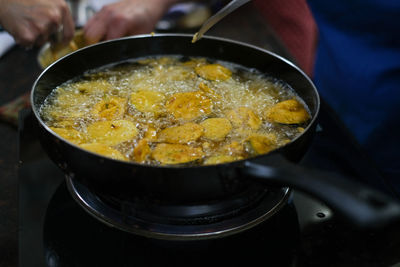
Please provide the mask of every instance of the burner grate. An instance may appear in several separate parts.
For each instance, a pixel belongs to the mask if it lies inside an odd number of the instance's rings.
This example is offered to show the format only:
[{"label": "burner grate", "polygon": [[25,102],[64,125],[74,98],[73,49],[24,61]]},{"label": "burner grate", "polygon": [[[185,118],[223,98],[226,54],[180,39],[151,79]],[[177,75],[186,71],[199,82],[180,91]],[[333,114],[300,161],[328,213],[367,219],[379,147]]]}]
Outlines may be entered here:
[{"label": "burner grate", "polygon": [[262,190],[254,188],[243,193],[240,197],[217,202],[181,206],[164,203],[155,203],[148,199],[120,199],[103,195],[99,196],[71,177],[67,177],[67,186],[71,194],[81,207],[97,219],[115,228],[132,233],[153,238],[175,240],[192,240],[216,238],[233,234],[249,229],[268,219],[286,205],[291,192],[288,188],[273,190]]}]

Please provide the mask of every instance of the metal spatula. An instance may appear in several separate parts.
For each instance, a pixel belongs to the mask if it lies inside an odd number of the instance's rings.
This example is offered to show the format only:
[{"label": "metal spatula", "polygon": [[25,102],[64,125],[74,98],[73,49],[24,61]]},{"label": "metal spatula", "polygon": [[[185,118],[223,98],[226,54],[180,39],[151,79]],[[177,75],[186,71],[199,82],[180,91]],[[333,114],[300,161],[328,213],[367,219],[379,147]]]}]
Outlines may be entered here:
[{"label": "metal spatula", "polygon": [[214,15],[209,18],[202,26],[198,32],[194,34],[192,41],[192,43],[193,43],[197,41],[201,38],[202,38],[203,34],[207,31],[214,25],[227,15],[235,10],[244,4],[250,1],[251,0],[233,0],[220,10]]}]

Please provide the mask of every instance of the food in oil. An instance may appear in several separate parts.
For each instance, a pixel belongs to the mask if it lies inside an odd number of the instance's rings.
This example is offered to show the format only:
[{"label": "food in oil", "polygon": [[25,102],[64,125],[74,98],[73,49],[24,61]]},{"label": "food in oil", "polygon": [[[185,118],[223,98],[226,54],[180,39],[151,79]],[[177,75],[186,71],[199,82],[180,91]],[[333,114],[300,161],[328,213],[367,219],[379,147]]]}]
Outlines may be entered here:
[{"label": "food in oil", "polygon": [[46,100],[40,111],[42,118],[52,131],[64,139],[84,149],[103,156],[119,160],[155,165],[198,164],[217,164],[239,160],[267,153],[286,144],[302,133],[311,117],[305,104],[288,85],[253,69],[249,69],[232,63],[204,58],[185,58],[176,56],[152,57],[131,60],[89,71],[55,88]]}]

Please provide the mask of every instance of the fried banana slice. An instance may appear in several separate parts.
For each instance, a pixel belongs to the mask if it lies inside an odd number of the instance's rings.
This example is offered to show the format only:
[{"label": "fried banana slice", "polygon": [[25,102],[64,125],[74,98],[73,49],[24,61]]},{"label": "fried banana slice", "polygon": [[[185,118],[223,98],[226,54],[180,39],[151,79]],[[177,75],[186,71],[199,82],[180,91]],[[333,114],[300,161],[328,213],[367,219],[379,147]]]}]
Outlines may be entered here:
[{"label": "fried banana slice", "polygon": [[54,128],[66,128],[70,129],[74,127],[75,125],[74,121],[72,120],[62,120],[54,122],[53,127]]},{"label": "fried banana slice", "polygon": [[195,67],[195,72],[201,77],[207,80],[216,81],[223,81],[228,79],[232,76],[232,72],[227,68],[219,64],[208,64],[206,65],[202,65]]},{"label": "fried banana slice", "polygon": [[244,142],[246,149],[251,155],[254,155],[265,154],[271,151],[277,147],[277,139],[275,135],[273,134],[264,135],[260,134],[256,134],[247,138]]},{"label": "fried banana slice", "polygon": [[67,90],[67,89],[62,88],[58,88],[56,92],[54,103],[57,107],[68,108],[72,107],[81,106],[90,101],[90,96],[83,94],[78,91]]},{"label": "fried banana slice", "polygon": [[204,127],[204,137],[213,141],[221,141],[228,135],[232,128],[232,126],[229,120],[225,118],[209,118],[200,123],[200,125]]},{"label": "fried banana slice", "polygon": [[168,143],[185,144],[189,142],[198,140],[203,134],[204,133],[204,129],[201,125],[194,123],[186,123],[186,124],[179,126],[170,127],[162,130],[159,134],[158,137],[158,141]]},{"label": "fried banana slice", "polygon": [[197,76],[193,70],[187,67],[183,66],[161,66],[161,65],[154,68],[152,74],[154,75],[154,79],[162,83],[174,82],[181,81],[186,81],[195,79]]},{"label": "fried banana slice", "polygon": [[207,62],[205,58],[193,58],[189,60],[184,62],[183,65],[187,67],[194,68],[202,65],[206,65],[207,63]]},{"label": "fried banana slice", "polygon": [[221,99],[221,95],[218,94],[206,84],[202,82],[199,85],[199,89],[201,90],[208,96],[214,100],[219,100]]},{"label": "fried banana slice", "polygon": [[222,147],[222,152],[224,155],[237,156],[241,156],[245,154],[245,150],[244,145],[236,141],[232,141],[232,142]]},{"label": "fried banana slice", "polygon": [[204,161],[204,164],[209,165],[224,163],[230,162],[242,159],[241,157],[237,157],[228,155],[218,155],[216,156],[212,156],[208,158]]},{"label": "fried banana slice", "polygon": [[109,120],[121,119],[123,116],[126,110],[126,99],[118,97],[110,97],[100,101],[94,105],[91,111],[91,113],[95,118],[99,118]]},{"label": "fried banana slice", "polygon": [[150,142],[158,140],[157,139],[157,129],[151,125],[146,125],[143,130],[144,131],[144,135],[143,139],[145,139]]},{"label": "fried banana slice", "polygon": [[266,110],[265,115],[266,119],[273,122],[284,124],[300,124],[305,122],[310,119],[310,115],[302,104],[298,100],[294,99],[283,101],[278,103],[270,109]]},{"label": "fried banana slice", "polygon": [[146,139],[141,139],[135,147],[133,152],[133,156],[135,161],[140,163],[144,163],[149,158],[151,154],[151,150]]},{"label": "fried banana slice", "polygon": [[62,128],[50,127],[50,129],[63,138],[75,144],[80,144],[85,142],[86,140],[85,135],[82,133],[74,129],[70,128]]},{"label": "fried banana slice", "polygon": [[138,134],[138,130],[133,122],[126,120],[116,120],[114,121],[98,121],[91,124],[87,127],[87,132],[88,138],[90,142],[106,144],[107,145],[112,146],[134,139]]},{"label": "fried banana slice", "polygon": [[82,110],[78,108],[70,107],[72,108],[68,108],[62,109],[64,108],[59,108],[49,111],[48,116],[49,117],[53,120],[58,121],[69,121],[73,123],[73,122],[82,118],[85,116],[85,112]]},{"label": "fried banana slice", "polygon": [[148,112],[156,114],[161,113],[163,109],[163,104],[165,100],[165,98],[164,94],[158,92],[152,91],[145,90],[141,91],[135,92],[130,95],[130,102],[135,108],[141,112]]},{"label": "fried banana slice", "polygon": [[73,87],[82,94],[89,95],[91,94],[102,93],[109,91],[111,91],[112,86],[110,83],[105,80],[94,80],[92,81],[83,81],[73,84]]},{"label": "fried banana slice", "polygon": [[192,147],[187,145],[177,144],[169,144],[161,143],[156,146],[152,152],[152,157],[156,160],[162,164],[179,164],[191,162],[199,159],[203,157],[203,152],[201,148],[197,147]]},{"label": "fried banana slice", "polygon": [[255,114],[253,110],[247,107],[240,107],[237,109],[226,112],[226,115],[229,120],[235,128],[238,128],[249,127],[254,130],[258,130],[261,126],[262,122],[261,118]]},{"label": "fried banana slice", "polygon": [[169,65],[174,63],[175,61],[175,59],[170,57],[161,57],[157,58],[148,58],[139,60],[138,63],[145,65],[149,65],[154,67],[155,66],[161,65],[161,66],[165,65]]},{"label": "fried banana slice", "polygon": [[213,104],[211,100],[200,91],[194,92],[174,93],[168,100],[166,104],[167,111],[171,113],[175,118],[181,118],[187,120],[193,120],[202,116],[207,115],[211,113]]},{"label": "fried banana slice", "polygon": [[84,149],[95,153],[106,157],[119,160],[126,161],[128,160],[122,153],[115,149],[111,148],[111,147],[104,144],[98,143],[88,143],[86,144],[81,144],[80,147]]}]

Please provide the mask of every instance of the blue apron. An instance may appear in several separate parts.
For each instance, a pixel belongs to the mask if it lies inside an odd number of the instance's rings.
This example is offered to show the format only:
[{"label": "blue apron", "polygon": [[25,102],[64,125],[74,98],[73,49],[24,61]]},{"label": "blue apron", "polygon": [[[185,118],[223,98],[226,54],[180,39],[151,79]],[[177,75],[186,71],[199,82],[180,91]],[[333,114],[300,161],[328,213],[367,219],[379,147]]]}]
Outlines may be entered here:
[{"label": "blue apron", "polygon": [[400,193],[400,0],[337,0],[333,1],[319,0],[308,0],[309,4],[319,28],[319,39],[314,76],[314,81],[322,97],[337,113],[348,128],[377,164],[392,187]]}]

